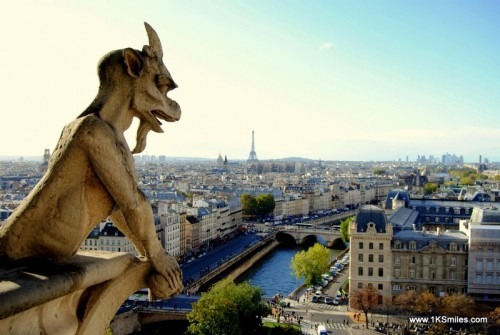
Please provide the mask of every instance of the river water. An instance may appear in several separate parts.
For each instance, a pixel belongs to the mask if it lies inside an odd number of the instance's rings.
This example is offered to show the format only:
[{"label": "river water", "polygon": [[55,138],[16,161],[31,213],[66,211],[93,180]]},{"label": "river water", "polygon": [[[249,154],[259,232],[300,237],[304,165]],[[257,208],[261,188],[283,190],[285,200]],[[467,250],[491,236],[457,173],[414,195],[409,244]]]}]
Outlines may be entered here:
[{"label": "river water", "polygon": [[[277,294],[287,296],[304,283],[302,279],[297,279],[292,272],[291,266],[291,261],[295,254],[303,249],[299,247],[289,248],[279,246],[267,255],[247,272],[241,280],[249,280],[251,284],[262,288],[264,297],[271,297]],[[331,260],[343,251],[341,250],[330,249]]]}]

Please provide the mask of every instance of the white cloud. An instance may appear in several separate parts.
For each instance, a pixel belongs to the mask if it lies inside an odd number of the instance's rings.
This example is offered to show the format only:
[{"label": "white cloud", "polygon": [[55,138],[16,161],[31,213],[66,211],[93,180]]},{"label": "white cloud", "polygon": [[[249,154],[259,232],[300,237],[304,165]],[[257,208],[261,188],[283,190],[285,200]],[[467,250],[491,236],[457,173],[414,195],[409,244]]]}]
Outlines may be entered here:
[{"label": "white cloud", "polygon": [[332,43],[328,41],[329,42],[325,42],[320,45],[319,49],[321,50],[325,50],[329,49],[333,47],[333,43]]}]

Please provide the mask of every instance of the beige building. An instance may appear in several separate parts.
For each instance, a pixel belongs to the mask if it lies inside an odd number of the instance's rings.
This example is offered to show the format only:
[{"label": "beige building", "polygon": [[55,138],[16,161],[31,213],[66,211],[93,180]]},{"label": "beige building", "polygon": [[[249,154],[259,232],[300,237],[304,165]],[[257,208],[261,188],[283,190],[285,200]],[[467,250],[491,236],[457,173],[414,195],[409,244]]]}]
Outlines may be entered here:
[{"label": "beige building", "polygon": [[370,286],[378,290],[379,294],[379,303],[382,304],[385,299],[391,297],[391,272],[392,268],[391,263],[391,242],[393,234],[392,227],[387,221],[383,209],[372,205],[366,205],[361,208],[358,213],[355,220],[351,222],[349,229],[350,239],[350,258],[349,277],[350,283],[349,288],[350,294],[355,291],[362,289],[366,286]]},{"label": "beige building", "polygon": [[498,305],[500,301],[500,209],[491,206],[483,208],[474,207],[470,220],[462,221],[459,229],[467,234],[469,242],[469,265],[467,291],[470,296],[477,300]]},{"label": "beige building", "polygon": [[404,230],[394,234],[392,253],[393,270],[392,275],[392,295],[396,296],[408,290],[414,290],[418,292],[428,291],[440,296],[456,293],[467,293],[467,278],[468,240],[466,235],[459,231],[441,231],[438,227],[437,231],[430,232],[411,230]]}]

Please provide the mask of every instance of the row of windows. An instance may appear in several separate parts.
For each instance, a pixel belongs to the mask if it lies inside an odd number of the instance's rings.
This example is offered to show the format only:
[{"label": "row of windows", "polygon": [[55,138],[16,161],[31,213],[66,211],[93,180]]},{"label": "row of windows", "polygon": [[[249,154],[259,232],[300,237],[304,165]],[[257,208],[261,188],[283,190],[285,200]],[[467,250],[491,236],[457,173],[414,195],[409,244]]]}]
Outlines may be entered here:
[{"label": "row of windows", "polygon": [[[455,294],[460,292],[462,293],[466,293],[466,289],[465,288],[459,289],[455,287],[448,287],[444,290],[449,294]],[[392,290],[395,291],[400,291],[403,289],[403,285],[399,284],[393,284],[392,286]],[[417,287],[414,285],[407,285],[406,288],[407,291],[417,290]],[[431,293],[437,293],[437,291],[436,287],[429,287],[428,290]]]},{"label": "row of windows", "polygon": [[[409,255],[408,258],[409,264],[417,264],[417,257],[414,255]],[[445,264],[445,265],[452,266],[457,266],[457,258],[452,256],[449,260],[449,264]],[[430,258],[425,258],[429,260],[429,265],[434,265],[438,264],[436,262],[437,258],[435,257],[428,257]],[[394,259],[394,264],[401,264],[401,257],[400,255],[396,255]],[[465,264],[463,265],[467,266],[467,260],[465,260]]]},{"label": "row of windows", "polygon": [[[420,249],[427,246],[428,245],[424,245],[418,244],[417,246],[417,242],[413,241],[411,241],[407,243],[401,242],[403,241],[396,240],[395,242],[394,240],[393,248],[399,250],[415,250]],[[448,250],[453,251],[466,251],[469,249],[468,248],[467,244],[459,245],[456,243],[449,243],[446,247]],[[428,243],[431,247],[431,251],[436,251],[436,244],[434,243]]]},{"label": "row of windows", "polygon": [[[383,290],[383,284],[379,283],[378,285],[377,283],[377,289],[379,290]],[[359,282],[361,283],[358,283],[358,289],[362,289],[363,287],[363,283]],[[369,288],[373,288],[373,284],[372,283],[368,283],[367,285]]]},{"label": "row of windows", "polygon": [[87,246],[96,246],[100,244],[101,245],[125,245],[129,244],[128,241],[129,240],[117,239],[111,239],[113,240],[105,239],[106,240],[102,239],[98,240],[99,239],[87,239],[84,241],[84,245]]},{"label": "row of windows", "polygon": [[[371,241],[368,245],[368,249],[374,249],[374,243],[372,242]],[[384,248],[384,243],[379,243],[378,250],[383,250]],[[363,242],[359,242],[358,248],[360,249],[364,249],[364,244]]]},{"label": "row of windows", "polygon": [[[367,273],[368,276],[373,276],[374,274],[374,270],[372,267],[368,267],[367,270],[368,270]],[[358,274],[359,276],[363,276],[364,274],[364,268],[362,267],[358,267]],[[378,268],[378,275],[379,277],[383,277],[384,273],[383,268]]]},{"label": "row of windows", "polygon": [[[435,270],[431,270],[428,274],[429,275],[428,279],[439,279],[456,280],[458,279],[457,272],[454,270],[449,270],[448,273],[448,278],[438,278],[437,273]],[[405,273],[407,278],[412,279],[419,279],[417,275],[417,271],[414,269],[410,269]],[[395,267],[394,272],[394,277],[396,278],[400,278],[402,273],[401,269]],[[463,280],[467,280],[467,274],[463,274]]]},{"label": "row of windows", "polygon": [[[477,259],[476,262],[476,270],[490,270],[488,271],[494,270],[494,261],[493,259],[489,259],[485,261],[482,259]],[[496,269],[499,270],[500,270],[500,260],[497,260],[497,265]],[[484,263],[486,263],[486,268],[483,267]]]},{"label": "row of windows", "polygon": [[[378,261],[379,263],[383,263],[384,261],[384,255],[378,255]],[[373,254],[369,254],[368,257],[368,262],[374,262],[374,256]],[[363,262],[364,260],[364,255],[362,254],[358,254],[358,260],[359,262]]]},{"label": "row of windows", "polygon": [[[462,215],[462,208],[456,207],[453,208],[449,207],[444,207],[444,212],[441,207],[435,207],[427,206],[423,207],[417,206],[411,206],[413,210],[419,211],[421,213],[428,213],[428,214],[432,213],[439,214],[439,213],[444,214],[449,214],[452,212],[456,215]],[[463,208],[463,211],[465,215],[469,215],[470,213],[471,208]]]},{"label": "row of windows", "polygon": [[[488,273],[485,275],[482,274],[482,273],[478,273],[476,274],[475,283],[478,284],[487,284],[491,285],[494,284],[494,276],[492,273]],[[497,274],[496,277],[496,284],[499,285],[500,285],[500,274]]]}]

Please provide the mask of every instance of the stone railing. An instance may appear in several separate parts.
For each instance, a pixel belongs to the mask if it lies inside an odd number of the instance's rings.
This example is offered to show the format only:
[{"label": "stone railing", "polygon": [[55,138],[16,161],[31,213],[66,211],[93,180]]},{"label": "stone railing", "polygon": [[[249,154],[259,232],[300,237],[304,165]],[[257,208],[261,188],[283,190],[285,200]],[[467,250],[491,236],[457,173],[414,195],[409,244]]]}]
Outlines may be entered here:
[{"label": "stone railing", "polygon": [[123,301],[133,293],[147,286],[145,280],[150,271],[150,264],[144,260],[125,253],[96,252],[80,252],[68,261],[57,263],[42,261],[28,263],[0,264],[0,334],[105,334],[110,323]]}]

